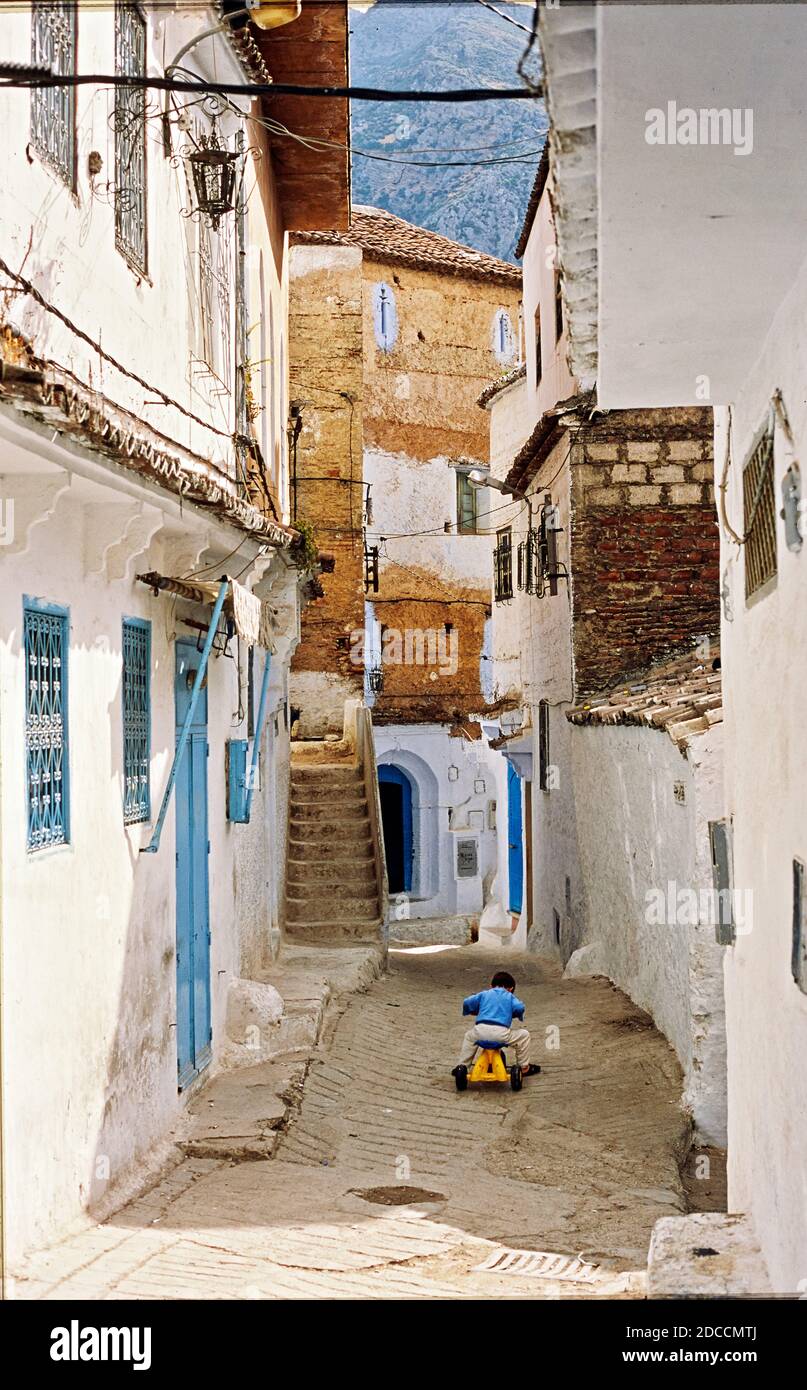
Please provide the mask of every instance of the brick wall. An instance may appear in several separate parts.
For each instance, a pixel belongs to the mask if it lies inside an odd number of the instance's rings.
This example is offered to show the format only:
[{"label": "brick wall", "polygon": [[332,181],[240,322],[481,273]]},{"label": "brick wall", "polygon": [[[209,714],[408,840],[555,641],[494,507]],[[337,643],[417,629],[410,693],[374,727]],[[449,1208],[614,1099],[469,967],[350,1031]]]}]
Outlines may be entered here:
[{"label": "brick wall", "polygon": [[297,521],[313,523],[317,546],[335,555],[334,573],[320,576],[325,596],[312,601],[302,610],[301,641],[292,661],[291,702],[301,709],[301,736],[341,732],[344,700],[362,696],[363,674],[350,660],[350,632],[364,627],[362,489],[355,485],[362,477],[362,368],[361,253],[358,249],[297,246],[292,249],[289,297],[290,402],[301,401],[303,428],[297,443]]},{"label": "brick wall", "polygon": [[655,411],[616,411],[585,427],[572,448],[572,506],[571,549],[576,695],[584,698],[642,670],[653,661],[686,646],[692,638],[719,631],[719,535],[713,493],[712,413],[710,408]]}]

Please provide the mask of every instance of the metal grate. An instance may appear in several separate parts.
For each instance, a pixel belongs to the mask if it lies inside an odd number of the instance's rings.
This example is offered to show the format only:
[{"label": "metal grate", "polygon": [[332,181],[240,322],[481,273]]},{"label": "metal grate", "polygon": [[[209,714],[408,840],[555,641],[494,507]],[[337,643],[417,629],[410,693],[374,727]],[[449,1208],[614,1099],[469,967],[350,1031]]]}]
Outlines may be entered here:
[{"label": "metal grate", "polygon": [[23,641],[27,681],[25,731],[26,753],[27,823],[27,846],[32,851],[68,842],[67,681],[68,617],[64,610],[25,604]]},{"label": "metal grate", "polygon": [[497,603],[512,600],[513,594],[512,537],[510,527],[497,532],[498,542],[494,552],[494,598]]},{"label": "metal grate", "polygon": [[[75,89],[65,87],[33,88],[31,102],[31,139],[36,149],[72,189],[75,182]],[[60,75],[73,74],[76,68],[76,5],[58,0],[36,1],[32,4],[31,43],[32,64]]]},{"label": "metal grate", "polygon": [[[147,268],[146,157],[145,91],[118,86],[115,93],[115,223],[117,247],[135,268],[145,273]],[[115,72],[121,76],[146,76],[146,25],[138,6],[117,0],[115,7]]]},{"label": "metal grate", "polygon": [[131,619],[123,621],[123,727],[124,759],[124,824],[132,824],[149,820],[151,812],[150,803],[150,624],[142,620]]},{"label": "metal grate", "polygon": [[747,599],[777,574],[776,508],[773,469],[774,438],[772,425],[769,424],[754,448],[743,470],[743,487],[745,550],[745,593]]}]

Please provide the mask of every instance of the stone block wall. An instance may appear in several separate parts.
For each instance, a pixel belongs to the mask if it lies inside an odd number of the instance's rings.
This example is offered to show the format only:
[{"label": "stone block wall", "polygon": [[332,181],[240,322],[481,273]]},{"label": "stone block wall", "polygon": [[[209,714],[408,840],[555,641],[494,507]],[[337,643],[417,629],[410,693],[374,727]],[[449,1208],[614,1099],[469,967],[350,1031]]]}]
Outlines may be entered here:
[{"label": "stone block wall", "polygon": [[704,407],[672,410],[614,411],[582,429],[572,447],[571,567],[576,698],[585,698],[681,649],[692,639],[719,630],[719,532],[713,490],[712,411]]}]

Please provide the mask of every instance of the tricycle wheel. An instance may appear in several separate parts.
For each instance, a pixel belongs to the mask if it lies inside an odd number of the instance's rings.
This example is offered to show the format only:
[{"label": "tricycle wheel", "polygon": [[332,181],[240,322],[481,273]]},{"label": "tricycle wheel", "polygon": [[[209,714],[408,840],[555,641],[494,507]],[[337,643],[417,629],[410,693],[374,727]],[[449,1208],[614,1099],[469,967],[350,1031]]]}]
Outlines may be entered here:
[{"label": "tricycle wheel", "polygon": [[520,1091],[523,1085],[521,1069],[519,1065],[515,1065],[510,1068],[510,1080],[512,1091]]},{"label": "tricycle wheel", "polygon": [[468,1072],[466,1066],[460,1065],[454,1069],[454,1075],[457,1092],[461,1092],[467,1090],[468,1080]]}]

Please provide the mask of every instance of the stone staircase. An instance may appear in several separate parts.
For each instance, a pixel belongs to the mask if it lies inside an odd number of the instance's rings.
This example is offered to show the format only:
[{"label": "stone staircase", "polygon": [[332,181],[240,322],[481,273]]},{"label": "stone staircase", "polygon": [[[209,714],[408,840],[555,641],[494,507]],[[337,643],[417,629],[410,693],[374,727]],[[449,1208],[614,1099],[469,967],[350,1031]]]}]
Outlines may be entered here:
[{"label": "stone staircase", "polygon": [[378,940],[382,918],[370,818],[362,771],[353,757],[342,757],[329,762],[308,760],[292,751],[285,920],[287,937],[297,941]]}]

